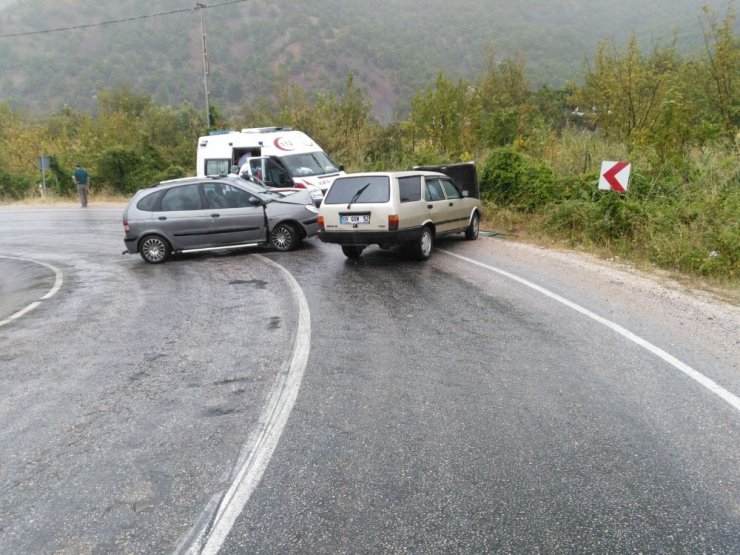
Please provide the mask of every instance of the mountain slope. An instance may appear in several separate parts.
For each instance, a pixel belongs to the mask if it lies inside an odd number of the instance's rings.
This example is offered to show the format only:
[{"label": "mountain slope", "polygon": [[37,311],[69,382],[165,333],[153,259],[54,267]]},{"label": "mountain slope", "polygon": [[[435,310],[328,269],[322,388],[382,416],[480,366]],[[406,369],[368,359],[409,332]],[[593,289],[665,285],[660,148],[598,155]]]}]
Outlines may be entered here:
[{"label": "mountain slope", "polygon": [[[350,70],[382,119],[390,119],[395,110],[403,110],[415,90],[428,85],[439,71],[453,77],[474,78],[484,70],[489,52],[495,51],[497,60],[521,51],[533,82],[558,87],[578,75],[599,39],[608,38],[621,45],[634,32],[648,48],[653,41],[669,44],[676,32],[684,49],[698,49],[703,42],[699,20],[704,0],[622,0],[619,4],[609,0],[457,0],[380,0],[373,2],[333,0],[299,0],[276,2],[261,0],[211,2],[208,9],[195,11],[192,0],[120,0],[114,3],[79,0],[18,0],[4,8],[0,22],[0,35],[63,27],[94,26],[49,33],[0,38],[0,98],[37,112],[53,111],[64,105],[86,109],[95,106],[95,93],[102,88],[126,86],[152,94],[158,102],[204,104],[201,14],[205,19],[212,100],[226,111],[270,96],[279,78],[315,92],[340,89]],[[707,2],[724,13],[726,0]],[[99,22],[136,18],[126,22],[95,25]]]}]

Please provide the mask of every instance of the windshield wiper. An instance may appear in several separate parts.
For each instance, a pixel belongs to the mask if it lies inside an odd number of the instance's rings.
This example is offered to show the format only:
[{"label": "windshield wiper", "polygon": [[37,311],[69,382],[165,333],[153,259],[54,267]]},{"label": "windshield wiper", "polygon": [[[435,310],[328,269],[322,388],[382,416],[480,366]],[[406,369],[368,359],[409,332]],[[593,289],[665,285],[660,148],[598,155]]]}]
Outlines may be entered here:
[{"label": "windshield wiper", "polygon": [[371,183],[369,181],[368,183],[359,189],[355,194],[350,201],[347,206],[347,210],[351,207],[351,204],[358,200],[362,193],[369,187]]}]

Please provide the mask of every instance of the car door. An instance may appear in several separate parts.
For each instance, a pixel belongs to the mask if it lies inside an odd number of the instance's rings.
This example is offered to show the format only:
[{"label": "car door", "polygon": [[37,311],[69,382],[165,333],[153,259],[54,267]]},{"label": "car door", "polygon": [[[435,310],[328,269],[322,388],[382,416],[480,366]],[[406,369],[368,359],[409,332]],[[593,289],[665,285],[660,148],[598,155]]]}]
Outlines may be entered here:
[{"label": "car door", "polygon": [[465,228],[468,224],[468,220],[470,215],[468,212],[467,203],[463,197],[462,192],[451,179],[447,178],[440,178],[447,200],[447,205],[448,219],[450,223],[450,229],[458,229]]},{"label": "car door", "polygon": [[453,226],[448,208],[448,204],[440,178],[427,176],[425,179],[425,199],[430,218],[434,222],[437,232],[444,232],[450,230]]},{"label": "car door", "polygon": [[161,199],[156,211],[153,215],[156,220],[155,224],[170,241],[174,250],[184,250],[207,246],[210,240],[211,220],[208,209],[204,206],[199,183],[189,183],[167,189]]},{"label": "car door", "polygon": [[211,224],[212,242],[219,245],[244,244],[262,242],[266,241],[266,233],[264,209],[258,199],[246,190],[228,183],[217,181],[212,181],[202,184],[203,189],[209,210]]},{"label": "car door", "polygon": [[270,157],[263,156],[261,157],[252,157],[248,160],[250,174],[257,178],[269,187],[274,187],[281,188],[294,186],[293,180],[286,169],[278,162]]},{"label": "car door", "polygon": [[410,176],[403,176],[397,178],[398,186],[397,190],[400,224],[402,229],[409,229],[421,227],[427,220],[428,216],[424,207],[426,203],[422,190],[422,178],[419,174]]}]

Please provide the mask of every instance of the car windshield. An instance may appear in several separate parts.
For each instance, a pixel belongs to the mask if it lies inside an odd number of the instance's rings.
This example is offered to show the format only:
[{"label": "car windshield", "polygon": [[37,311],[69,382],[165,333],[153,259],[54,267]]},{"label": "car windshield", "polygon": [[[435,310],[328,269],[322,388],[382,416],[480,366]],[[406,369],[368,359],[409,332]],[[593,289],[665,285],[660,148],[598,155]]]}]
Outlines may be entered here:
[{"label": "car windshield", "polygon": [[345,204],[384,203],[389,201],[390,197],[390,184],[388,176],[353,176],[337,178],[332,185],[324,200],[324,204]]},{"label": "car windshield", "polygon": [[334,162],[322,151],[308,153],[289,155],[281,158],[289,170],[292,176],[297,177],[305,176],[322,175],[328,173],[334,173],[340,171]]}]

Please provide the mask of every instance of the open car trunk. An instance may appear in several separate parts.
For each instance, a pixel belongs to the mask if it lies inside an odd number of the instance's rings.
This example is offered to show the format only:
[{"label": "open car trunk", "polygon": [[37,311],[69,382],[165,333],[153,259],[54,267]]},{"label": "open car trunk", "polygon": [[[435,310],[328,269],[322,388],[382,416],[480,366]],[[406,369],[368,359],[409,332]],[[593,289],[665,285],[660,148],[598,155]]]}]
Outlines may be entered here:
[{"label": "open car trunk", "polygon": [[414,166],[414,170],[434,171],[442,173],[448,176],[463,190],[467,190],[470,197],[480,198],[480,192],[477,177],[477,172],[474,162],[434,166]]}]

